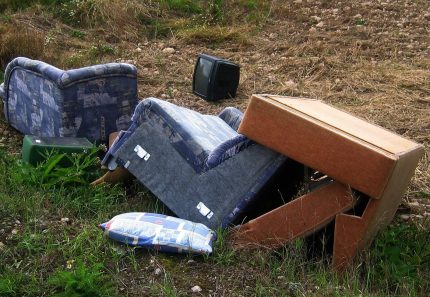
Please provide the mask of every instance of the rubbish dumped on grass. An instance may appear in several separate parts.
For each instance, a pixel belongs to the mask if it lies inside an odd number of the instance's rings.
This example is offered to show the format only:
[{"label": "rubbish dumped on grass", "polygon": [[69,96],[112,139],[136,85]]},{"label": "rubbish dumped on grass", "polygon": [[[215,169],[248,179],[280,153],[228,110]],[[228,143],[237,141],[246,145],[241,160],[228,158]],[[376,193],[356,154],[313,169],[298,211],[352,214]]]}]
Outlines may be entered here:
[{"label": "rubbish dumped on grass", "polygon": [[128,245],[141,247],[152,248],[163,252],[182,253],[208,254],[212,253],[212,243],[216,237],[215,232],[205,226],[205,225],[173,217],[160,214],[136,212],[132,213],[125,213],[114,217],[109,222],[98,225],[111,239]]},{"label": "rubbish dumped on grass", "polygon": [[[304,237],[334,222],[333,268],[341,270],[349,264],[357,252],[368,247],[377,232],[392,220],[420,158],[423,154],[423,146],[332,107],[317,100],[271,95],[253,95],[245,114],[234,108],[226,108],[217,116],[206,115],[151,97],[137,104],[137,69],[129,64],[113,63],[63,71],[45,63],[24,58],[15,58],[6,68],[4,83],[0,85],[0,96],[3,100],[6,120],[16,129],[26,134],[23,145],[23,160],[34,165],[43,161],[43,151],[52,150],[61,153],[79,153],[93,146],[89,141],[104,142],[110,137],[110,148],[103,161],[110,171],[92,184],[123,181],[133,175],[171,209],[180,219],[157,214],[137,213],[123,214],[100,226],[111,238],[130,245],[156,247],[163,251],[178,252],[211,253],[215,233],[210,229],[243,223],[231,236],[238,248],[252,244],[269,247],[281,246],[298,237]],[[195,66],[193,92],[207,100],[235,97],[239,76],[239,66],[222,59],[201,54]],[[299,194],[298,184],[308,181],[308,173],[318,170],[320,177],[307,188],[312,192]],[[83,135],[89,139],[71,138]]]}]

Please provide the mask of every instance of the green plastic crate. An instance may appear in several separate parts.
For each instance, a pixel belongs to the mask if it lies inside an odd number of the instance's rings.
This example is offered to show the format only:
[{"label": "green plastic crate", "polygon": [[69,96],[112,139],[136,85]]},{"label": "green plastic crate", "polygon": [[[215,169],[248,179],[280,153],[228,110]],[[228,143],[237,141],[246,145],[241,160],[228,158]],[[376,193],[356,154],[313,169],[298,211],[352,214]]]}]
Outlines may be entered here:
[{"label": "green plastic crate", "polygon": [[88,150],[90,150],[95,146],[85,138],[59,137],[41,137],[30,135],[26,135],[23,140],[22,153],[22,158],[24,162],[27,162],[35,166],[39,163],[43,162],[47,153],[51,151],[55,151],[55,153],[64,153],[68,154],[77,153],[83,153]]}]

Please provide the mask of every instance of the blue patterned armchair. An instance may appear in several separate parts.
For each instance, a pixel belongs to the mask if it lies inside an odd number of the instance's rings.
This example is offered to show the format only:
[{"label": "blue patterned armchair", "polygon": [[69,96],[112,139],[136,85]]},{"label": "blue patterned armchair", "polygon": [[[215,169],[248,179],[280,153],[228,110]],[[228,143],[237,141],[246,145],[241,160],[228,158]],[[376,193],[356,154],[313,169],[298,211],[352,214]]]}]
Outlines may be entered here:
[{"label": "blue patterned armchair", "polygon": [[218,116],[206,115],[154,98],[148,98],[138,104],[134,113],[131,126],[127,131],[122,131],[103,160],[103,164],[113,171],[118,166],[125,167],[129,171],[179,217],[204,224],[211,228],[225,227],[241,218],[242,213],[257,196],[257,194],[286,160],[284,156],[251,141],[236,131],[242,119],[243,114],[235,108],[226,108]]},{"label": "blue patterned armchair", "polygon": [[9,124],[23,134],[27,134],[48,137],[87,137],[90,141],[103,142],[107,141],[109,133],[129,128],[132,113],[138,101],[137,96],[137,70],[133,65],[121,63],[112,63],[65,71],[61,70],[43,62],[22,57],[18,57],[10,62],[5,71],[5,81],[0,86],[0,93],[3,103],[5,117]]}]

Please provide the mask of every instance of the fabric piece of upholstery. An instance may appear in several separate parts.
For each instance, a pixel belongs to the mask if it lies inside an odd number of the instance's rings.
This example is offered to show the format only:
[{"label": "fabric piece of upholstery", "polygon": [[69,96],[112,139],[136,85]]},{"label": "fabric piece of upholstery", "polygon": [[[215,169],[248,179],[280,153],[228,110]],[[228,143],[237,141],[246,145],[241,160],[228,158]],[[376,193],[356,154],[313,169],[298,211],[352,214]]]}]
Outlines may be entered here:
[{"label": "fabric piece of upholstery", "polygon": [[[130,128],[126,131],[121,131],[102,163],[112,170],[122,165],[159,198],[179,217],[202,223],[212,228],[225,227],[240,218],[247,206],[256,198],[259,191],[276,172],[285,161],[285,157],[250,141],[232,129],[240,123],[241,112],[233,108],[229,108],[222,112],[224,119],[215,120],[211,116],[205,116],[154,98],[147,98],[136,107]],[[192,146],[188,146],[185,137],[193,137],[189,128],[186,135],[179,123],[189,125],[180,114],[191,112],[187,119],[198,119],[193,122],[204,122],[207,117],[212,121],[207,125],[202,125],[208,129],[216,129],[218,133],[225,130],[228,136],[218,136],[218,145],[212,149],[204,163],[189,162],[198,160]],[[201,136],[212,134],[196,129]],[[228,127],[218,129],[215,123]],[[167,112],[160,110],[167,106]],[[176,122],[172,119],[182,119]]]},{"label": "fabric piece of upholstery", "polygon": [[133,65],[118,63],[100,65],[65,71],[61,70],[43,62],[20,57],[13,60],[6,68],[4,86],[5,94],[3,99],[5,116],[11,126],[23,133],[48,137],[85,137],[92,141],[107,141],[109,134],[129,127],[132,113],[137,103],[137,70]]},{"label": "fabric piece of upholstery", "polygon": [[[227,123],[222,119],[216,116],[208,115],[203,115],[199,113],[170,103],[156,98],[147,98],[138,104],[132,118],[132,124],[127,132],[123,133],[118,143],[113,146],[109,153],[114,152],[133,132],[137,127],[143,123],[149,122],[168,138],[170,142],[175,148],[190,164],[197,172],[201,172],[215,166],[224,160],[235,154],[245,147],[249,143],[246,138],[239,138],[239,142],[231,144],[232,139],[237,139],[238,133]],[[210,154],[211,156],[211,163],[206,164]],[[216,155],[211,154],[215,151]],[[223,146],[227,148],[222,150]]]},{"label": "fabric piece of upholstery", "polygon": [[181,218],[205,224],[210,228],[226,227],[240,216],[248,203],[257,197],[257,193],[284,162],[286,158],[258,144],[252,145],[213,168],[200,173],[196,172],[189,162],[179,153],[166,135],[160,132],[159,127],[153,125],[149,122],[143,122],[115,152],[113,159],[119,166],[124,166],[144,185],[162,201],[166,204],[168,208]]},{"label": "fabric piece of upholstery", "polygon": [[219,117],[227,123],[233,130],[237,131],[243,117],[243,113],[239,110],[237,108],[231,107],[227,107],[217,116]]}]

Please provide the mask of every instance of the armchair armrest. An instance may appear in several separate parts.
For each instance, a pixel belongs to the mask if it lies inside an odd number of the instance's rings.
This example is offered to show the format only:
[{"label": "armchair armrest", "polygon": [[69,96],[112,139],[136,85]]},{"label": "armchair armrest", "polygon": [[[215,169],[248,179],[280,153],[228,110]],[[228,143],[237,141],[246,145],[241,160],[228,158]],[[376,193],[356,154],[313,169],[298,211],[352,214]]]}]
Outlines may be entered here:
[{"label": "armchair armrest", "polygon": [[217,116],[219,117],[230,126],[233,130],[237,131],[238,128],[241,122],[243,117],[243,113],[239,110],[237,108],[231,107],[227,107]]},{"label": "armchair armrest", "polygon": [[206,169],[210,169],[215,167],[227,159],[233,156],[241,151],[253,143],[253,142],[240,133],[238,135],[222,143],[211,152],[208,157],[206,163]]},{"label": "armchair armrest", "polygon": [[19,67],[33,72],[49,79],[53,81],[56,81],[63,75],[64,71],[46,63],[41,61],[29,59],[24,57],[17,57],[10,62],[7,66],[5,72],[5,79],[4,83],[5,85],[4,89],[6,90],[9,83],[10,76],[15,68]]},{"label": "armchair armrest", "polygon": [[95,78],[114,76],[124,76],[137,77],[137,70],[134,65],[123,63],[111,63],[91,66],[65,71],[57,68],[51,65],[41,61],[29,59],[24,57],[18,57],[11,61],[6,68],[5,73],[5,90],[7,86],[10,76],[15,68],[19,67],[29,71],[31,71],[55,82],[59,88],[65,88],[75,83]]},{"label": "armchair armrest", "polygon": [[85,80],[89,80],[95,78],[99,79],[102,78],[116,76],[125,76],[133,78],[137,77],[137,69],[134,65],[123,63],[108,63],[105,64],[90,66],[77,69],[68,70],[63,72],[56,82],[60,88],[65,88],[71,85]]}]

